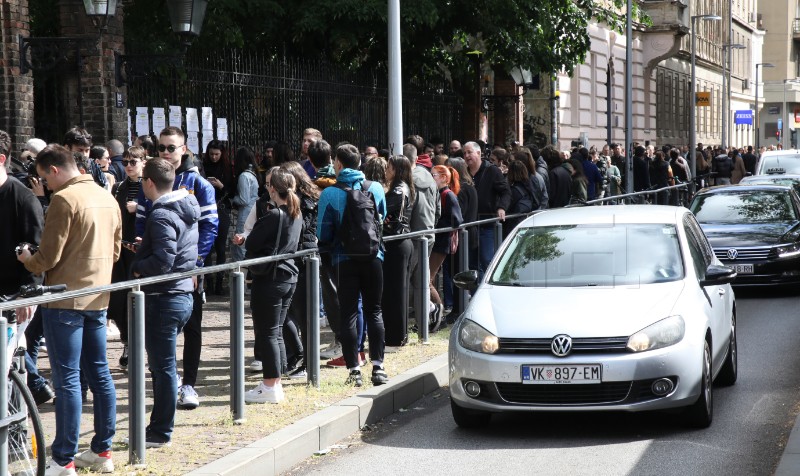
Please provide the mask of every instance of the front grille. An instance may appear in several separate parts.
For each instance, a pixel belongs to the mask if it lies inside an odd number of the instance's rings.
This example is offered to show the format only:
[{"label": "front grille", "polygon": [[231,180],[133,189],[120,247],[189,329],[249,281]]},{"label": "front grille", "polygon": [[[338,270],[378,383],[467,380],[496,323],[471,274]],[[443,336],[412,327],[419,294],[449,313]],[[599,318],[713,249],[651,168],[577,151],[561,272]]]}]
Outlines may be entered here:
[{"label": "front grille", "polygon": [[497,389],[502,399],[510,403],[545,405],[575,405],[598,404],[618,403],[626,399],[630,391],[632,382],[611,382],[596,384],[545,385],[514,383],[496,383]]},{"label": "front grille", "polygon": [[[624,353],[628,351],[626,349],[628,337],[611,337],[607,338],[573,338],[571,354],[580,353]],[[499,350],[495,353],[502,354],[552,354],[551,347],[552,338],[539,339],[529,338],[499,338]]]},{"label": "front grille", "polygon": [[[769,258],[772,252],[773,248],[769,247],[749,248],[743,248],[727,247],[725,248],[715,248],[714,252],[717,258],[724,261],[744,261],[765,260]],[[731,260],[727,254],[729,249],[736,249],[738,253],[736,260]]]}]

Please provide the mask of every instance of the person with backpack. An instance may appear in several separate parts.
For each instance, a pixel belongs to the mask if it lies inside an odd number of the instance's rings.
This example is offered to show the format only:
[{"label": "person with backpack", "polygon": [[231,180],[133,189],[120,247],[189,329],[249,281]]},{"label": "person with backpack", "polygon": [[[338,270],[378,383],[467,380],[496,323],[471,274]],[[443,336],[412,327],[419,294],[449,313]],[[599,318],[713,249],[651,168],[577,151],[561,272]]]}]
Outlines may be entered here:
[{"label": "person with backpack", "polygon": [[[280,377],[287,370],[287,359],[282,330],[297,283],[299,270],[295,260],[288,259],[275,262],[252,266],[248,269],[253,279],[252,285],[251,302],[256,343],[263,359],[262,380],[257,387],[245,393],[245,401],[249,403],[280,403],[285,397]],[[256,222],[245,243],[248,257],[266,257],[297,252],[303,226],[300,200],[295,191],[296,183],[293,175],[288,170],[278,169],[271,173],[267,186],[267,190],[276,207],[270,210]]]},{"label": "person with backpack", "polygon": [[[460,226],[463,222],[461,210],[457,196],[460,190],[460,179],[459,174],[454,168],[439,165],[432,168],[432,175],[438,186],[441,199],[441,206],[442,212],[435,228],[451,228]],[[431,302],[435,307],[429,323],[431,333],[437,331],[443,322],[444,314],[444,305],[436,287],[436,276],[444,261],[450,255],[455,255],[458,247],[458,232],[437,233],[435,239],[432,253],[429,258],[430,280],[429,285]]]},{"label": "person with backpack", "polygon": [[[507,177],[511,191],[511,199],[508,212],[508,215],[527,213],[539,209],[539,205],[533,185],[531,181],[528,168],[525,163],[519,160],[512,160],[509,165]],[[524,216],[515,218],[507,218],[503,224],[503,233],[504,237],[508,236],[515,227],[524,220]]]},{"label": "person with backpack", "polygon": [[351,144],[342,144],[336,149],[334,165],[337,176],[336,184],[323,190],[318,206],[317,235],[321,252],[330,251],[331,261],[338,279],[338,293],[340,310],[342,350],[349,373],[346,383],[358,387],[363,385],[357,346],[357,320],[359,295],[362,299],[363,315],[367,322],[370,360],[372,364],[372,384],[377,385],[388,383],[388,376],[384,368],[384,344],[385,332],[381,308],[383,285],[383,266],[384,248],[382,238],[382,223],[387,213],[384,190],[382,184],[365,180],[364,174],[358,170],[360,163],[360,154],[357,148]]}]

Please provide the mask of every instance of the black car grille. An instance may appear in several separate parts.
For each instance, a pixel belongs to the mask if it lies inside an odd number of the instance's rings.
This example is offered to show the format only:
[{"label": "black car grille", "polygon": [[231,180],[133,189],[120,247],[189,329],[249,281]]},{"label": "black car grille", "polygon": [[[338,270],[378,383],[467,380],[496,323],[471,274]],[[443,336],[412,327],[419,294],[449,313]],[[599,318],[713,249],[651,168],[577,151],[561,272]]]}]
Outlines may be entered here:
[{"label": "black car grille", "polygon": [[[500,354],[552,354],[551,347],[552,338],[499,338],[499,350],[495,353]],[[580,353],[623,353],[628,351],[626,349],[628,337],[612,337],[608,338],[573,338],[571,354]]]},{"label": "black car grille", "polygon": [[555,405],[601,404],[608,403],[617,403],[626,399],[631,389],[631,382],[611,382],[596,384],[542,385],[515,383],[496,383],[500,397],[509,403]]},{"label": "black car grille", "polygon": [[[715,248],[714,252],[717,258],[724,261],[744,261],[765,260],[771,257],[772,250],[774,249],[770,247],[748,248],[724,247],[726,248]],[[731,260],[728,256],[728,250],[735,249],[738,253],[736,260]]]},{"label": "black car grille", "polygon": [[[497,395],[481,394],[481,399],[503,403],[495,399],[499,396],[504,402],[515,404],[540,405],[577,405],[632,404],[662,398],[652,393],[651,386],[656,379],[616,382],[608,382],[597,384],[577,384],[563,385],[508,383],[496,383]],[[676,375],[668,377],[677,385],[678,379]],[[486,390],[486,385],[482,383],[481,388]]]}]

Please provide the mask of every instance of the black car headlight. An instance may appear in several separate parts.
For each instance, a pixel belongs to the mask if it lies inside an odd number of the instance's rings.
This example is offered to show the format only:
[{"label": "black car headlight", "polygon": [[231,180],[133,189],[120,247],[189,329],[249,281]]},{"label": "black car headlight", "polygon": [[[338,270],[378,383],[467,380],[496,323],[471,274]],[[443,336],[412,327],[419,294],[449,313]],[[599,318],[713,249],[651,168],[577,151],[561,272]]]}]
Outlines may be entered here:
[{"label": "black car headlight", "polygon": [[666,318],[651,325],[637,332],[629,337],[627,345],[627,349],[633,352],[640,352],[657,349],[673,345],[679,342],[683,339],[685,332],[685,322],[681,316],[676,315]]},{"label": "black car headlight", "polygon": [[458,332],[458,340],[459,344],[466,349],[477,352],[489,354],[495,353],[499,348],[499,341],[497,337],[476,323],[468,319],[464,319],[462,324]]},{"label": "black car headlight", "polygon": [[776,249],[778,258],[788,258],[795,257],[800,255],[800,243],[793,243],[793,244],[778,246]]}]

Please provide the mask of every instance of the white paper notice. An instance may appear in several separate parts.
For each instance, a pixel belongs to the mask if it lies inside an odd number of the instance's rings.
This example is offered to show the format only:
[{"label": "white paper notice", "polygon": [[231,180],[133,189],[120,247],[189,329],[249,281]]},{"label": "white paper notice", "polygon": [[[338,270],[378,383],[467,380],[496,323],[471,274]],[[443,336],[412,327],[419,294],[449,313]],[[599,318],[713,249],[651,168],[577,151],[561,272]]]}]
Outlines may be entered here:
[{"label": "white paper notice", "polygon": [[196,155],[200,154],[199,144],[199,140],[197,132],[191,131],[187,135],[186,140],[187,138],[187,145],[190,151],[192,151]]},{"label": "white paper notice", "polygon": [[199,132],[200,130],[197,112],[197,108],[186,108],[186,128],[187,132]]},{"label": "white paper notice", "polygon": [[211,130],[203,130],[202,133],[202,151],[206,151],[207,150],[207,146],[213,139],[213,131]]},{"label": "white paper notice", "polygon": [[205,132],[205,130],[213,130],[213,113],[211,107],[202,107],[202,128]]},{"label": "white paper notice", "polygon": [[180,106],[174,106],[170,105],[169,108],[169,125],[172,127],[178,127],[178,128],[182,127],[182,111]]},{"label": "white paper notice", "polygon": [[128,147],[132,147],[132,127],[131,114],[131,110],[127,108],[127,139],[128,137],[127,143]]},{"label": "white paper notice", "polygon": [[222,141],[228,141],[228,127],[226,118],[217,118],[217,140]]},{"label": "white paper notice", "polygon": [[152,124],[154,133],[159,134],[166,126],[166,119],[165,112],[164,108],[153,108]]},{"label": "white paper notice", "polygon": [[148,109],[147,107],[136,107],[136,130],[137,136],[146,135],[150,135],[150,129]]}]

